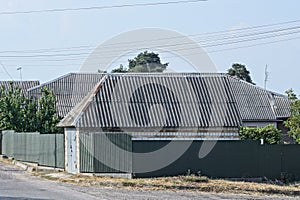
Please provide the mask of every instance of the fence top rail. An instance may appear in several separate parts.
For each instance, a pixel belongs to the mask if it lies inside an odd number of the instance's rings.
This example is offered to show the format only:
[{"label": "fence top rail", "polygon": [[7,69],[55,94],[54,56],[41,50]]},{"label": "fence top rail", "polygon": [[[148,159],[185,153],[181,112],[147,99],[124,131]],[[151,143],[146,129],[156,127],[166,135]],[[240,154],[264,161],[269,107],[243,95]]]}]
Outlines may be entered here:
[{"label": "fence top rail", "polygon": [[58,133],[46,134],[42,134],[39,132],[16,132],[13,130],[2,130],[1,132],[0,130],[0,134],[2,132],[3,135],[8,134],[33,134],[37,135],[35,134],[46,135],[51,135],[64,134],[62,133]]}]

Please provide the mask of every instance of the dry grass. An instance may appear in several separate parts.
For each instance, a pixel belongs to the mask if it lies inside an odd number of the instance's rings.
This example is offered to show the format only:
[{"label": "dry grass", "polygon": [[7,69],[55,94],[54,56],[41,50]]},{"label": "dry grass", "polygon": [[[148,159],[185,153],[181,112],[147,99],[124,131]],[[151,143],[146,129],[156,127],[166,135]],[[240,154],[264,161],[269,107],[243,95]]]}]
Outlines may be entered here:
[{"label": "dry grass", "polygon": [[171,190],[176,191],[180,190],[196,192],[203,192],[226,193],[240,194],[275,195],[298,196],[300,195],[300,187],[296,185],[284,186],[280,186],[276,185],[259,183],[241,182],[236,182],[224,180],[212,180],[202,176],[201,177],[195,176],[180,176],[176,177],[156,178],[130,179],[114,178],[93,176],[79,175],[71,175],[67,177],[63,178],[56,178],[50,177],[46,174],[39,176],[63,182],[87,186],[112,187],[120,188],[133,189],[158,190]]},{"label": "dry grass", "polygon": [[[111,187],[127,189],[159,190],[171,190],[176,191],[180,190],[196,192],[230,193],[235,194],[279,195],[294,196],[300,196],[300,183],[283,186],[261,183],[241,182],[243,181],[238,182],[225,180],[221,180],[209,179],[204,176],[198,176],[194,175],[173,177],[155,178],[130,179],[120,178],[115,178],[95,176],[81,174],[79,175],[72,175],[62,172],[48,173],[50,172],[32,172],[33,175],[48,179],[48,180],[64,182],[78,185],[102,187]],[[11,160],[4,159],[0,161],[11,164]]]}]

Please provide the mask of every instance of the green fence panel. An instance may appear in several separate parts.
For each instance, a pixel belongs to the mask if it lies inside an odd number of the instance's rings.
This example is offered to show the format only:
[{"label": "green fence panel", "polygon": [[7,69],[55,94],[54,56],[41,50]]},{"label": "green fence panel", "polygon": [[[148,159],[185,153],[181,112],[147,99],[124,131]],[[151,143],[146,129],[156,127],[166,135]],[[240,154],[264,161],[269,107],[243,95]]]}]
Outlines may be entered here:
[{"label": "green fence panel", "polygon": [[80,133],[80,172],[99,173],[132,173],[132,157],[131,153],[132,151],[132,147],[131,136],[127,134],[123,133],[97,133],[94,132],[90,133]]},{"label": "green fence panel", "polygon": [[61,168],[65,168],[65,145],[64,134],[56,134],[56,166],[54,167]]},{"label": "green fence panel", "polygon": [[22,133],[23,137],[24,137],[26,142],[25,145],[25,151],[24,160],[30,162],[38,163],[39,157],[40,142],[39,141],[40,134],[38,133]]},{"label": "green fence panel", "polygon": [[286,178],[288,178],[296,180],[300,180],[300,157],[299,159],[300,151],[300,145],[294,144],[290,144],[292,145],[282,145],[282,152],[281,157],[282,161],[281,170],[284,176],[289,176]]},{"label": "green fence panel", "polygon": [[60,168],[64,168],[64,135],[62,134],[41,134],[40,137],[39,161],[39,165],[53,167]]},{"label": "green fence panel", "polygon": [[[146,164],[142,162],[135,156],[133,156],[133,172],[136,177],[146,177],[169,176],[183,175],[189,170],[196,175],[199,170],[204,175],[215,178],[247,178],[266,177],[272,179],[280,179],[284,175],[295,180],[300,180],[300,160],[298,157],[300,154],[300,145],[285,145],[281,144],[277,145],[261,145],[257,142],[239,141],[218,141],[207,156],[203,158],[199,158],[199,152],[200,148],[203,144],[203,141],[194,141],[185,152],[183,152],[179,159],[176,160],[167,166],[163,166],[159,169],[150,172],[138,173],[136,169],[140,169]],[[160,149],[169,144],[169,141],[157,141],[135,140],[133,143],[133,152],[144,153],[153,152]],[[172,141],[179,144],[186,141],[179,141]],[[151,165],[151,161],[149,161],[149,165]],[[178,151],[175,148],[174,152]]]},{"label": "green fence panel", "polygon": [[2,131],[2,154],[7,156],[10,157],[14,157],[14,131]]},{"label": "green fence panel", "polygon": [[12,157],[17,160],[22,161],[37,163],[40,165],[59,168],[64,168],[65,159],[64,156],[64,134],[50,134],[28,133],[16,133],[13,131],[2,131],[3,138],[2,142],[3,148],[3,154],[7,156]]},{"label": "green fence panel", "polygon": [[38,163],[39,155],[38,157],[39,145],[39,138],[40,134],[38,133],[15,133],[13,134],[14,142],[14,149],[13,147],[14,154],[14,158],[17,160],[23,161],[30,162]]}]

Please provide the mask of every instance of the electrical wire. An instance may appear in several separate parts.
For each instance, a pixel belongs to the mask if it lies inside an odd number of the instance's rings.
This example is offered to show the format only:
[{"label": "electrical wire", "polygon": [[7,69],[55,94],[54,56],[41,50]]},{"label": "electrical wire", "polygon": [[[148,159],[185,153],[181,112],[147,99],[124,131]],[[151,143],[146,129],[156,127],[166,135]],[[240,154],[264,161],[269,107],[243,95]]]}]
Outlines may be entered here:
[{"label": "electrical wire", "polygon": [[[236,33],[231,35],[231,37],[235,37],[236,36],[240,37],[238,32],[248,31],[249,34],[249,30],[266,28],[274,26],[283,25],[300,22],[300,20],[291,20],[293,21],[289,21],[277,23],[267,24],[242,28],[231,30],[227,30],[211,32],[181,36],[166,37],[155,39],[154,41],[168,40],[173,39],[178,39],[186,37],[197,37],[201,36],[205,38],[204,39],[208,40],[209,38],[216,40],[221,40],[217,37],[221,37],[229,33]],[[4,50],[0,51],[0,54],[13,53],[35,53],[54,52],[75,51],[92,50],[97,47],[94,45],[82,45],[80,46],[76,46],[61,48],[50,48],[36,49],[24,50],[14,51]],[[143,43],[149,41],[153,41],[153,39],[149,40],[145,39],[147,40],[136,41],[132,41],[118,42],[107,45],[105,44],[100,46],[105,47],[109,47],[117,45],[119,48],[121,44],[122,45],[126,45],[134,43]],[[213,37],[210,36],[213,35]]]},{"label": "electrical wire", "polygon": [[[235,50],[248,48],[267,45],[272,44],[289,41],[295,40],[299,40],[300,38],[300,37],[293,37],[295,38],[291,38],[273,41],[260,43],[250,45],[238,46],[240,47],[227,48],[216,50],[204,52],[202,53],[206,53],[210,54],[222,52]],[[45,66],[46,67],[52,67],[56,66],[61,67],[61,66],[68,67],[80,66],[80,63],[69,64],[56,64],[48,63],[50,64],[38,65],[34,65],[37,67]],[[197,55],[202,54],[197,52],[198,53],[192,53],[180,55],[180,56]],[[177,58],[178,56],[179,55],[175,55],[173,56],[164,56],[163,59],[173,58]],[[129,60],[117,60],[114,62],[123,63],[124,63],[128,61]],[[94,62],[94,63],[99,65],[103,64],[103,65],[108,63],[104,63]],[[34,66],[30,64],[29,63],[27,67],[32,67]],[[76,60],[81,60],[85,58],[81,58],[79,59],[73,59]],[[7,65],[10,66],[16,66],[14,65]],[[25,66],[27,65],[22,65]]]},{"label": "electrical wire", "polygon": [[[269,39],[275,37],[279,37],[296,34],[300,33],[300,30],[296,29],[300,29],[300,26],[295,26],[297,27],[292,27],[284,29],[280,29],[264,32],[262,33],[248,34],[242,37],[230,37],[231,40],[226,41],[227,38],[223,41],[217,43],[213,43],[203,44],[202,45],[200,41],[194,41],[200,43],[201,45],[201,47],[208,48],[219,46],[230,45],[239,43],[248,42],[265,39]],[[78,56],[87,55],[91,54],[88,52],[84,52],[86,53],[75,53],[53,54],[44,54],[22,55],[0,55],[0,58],[31,58],[48,57],[46,58],[53,57],[63,57]],[[165,48],[170,47],[179,47],[183,46],[183,48],[179,48],[176,50],[186,50],[195,48],[199,48],[197,47],[190,47],[187,45],[193,45],[196,43],[192,42],[185,42],[183,43],[178,43],[162,45],[157,45],[145,47],[141,48],[144,49],[146,48],[149,49]],[[128,48],[124,49],[118,49],[118,51],[132,51],[142,49],[140,48]],[[98,55],[104,58],[111,58],[111,57],[103,55]],[[113,51],[106,51],[111,53],[115,52],[115,50],[111,50]],[[101,51],[101,53],[106,53],[105,51]],[[252,36],[250,38],[246,38],[250,36]],[[222,39],[220,39],[216,41],[220,41]],[[291,32],[284,32],[286,31],[290,31]],[[297,31],[291,31],[292,30],[296,30]],[[113,55],[111,54],[111,56],[115,56]]]},{"label": "electrical wire", "polygon": [[6,11],[0,12],[0,15],[8,15],[25,14],[44,13],[60,12],[71,11],[91,10],[101,10],[105,9],[124,8],[141,7],[156,6],[163,5],[180,4],[193,3],[204,2],[208,0],[184,0],[182,1],[178,1],[158,2],[147,3],[129,4],[116,5],[100,6],[85,7],[75,8],[60,8],[50,9],[38,10],[18,11]]},{"label": "electrical wire", "polygon": [[14,80],[12,76],[10,75],[5,66],[1,61],[0,64],[4,70],[7,75],[12,79],[10,80]]}]

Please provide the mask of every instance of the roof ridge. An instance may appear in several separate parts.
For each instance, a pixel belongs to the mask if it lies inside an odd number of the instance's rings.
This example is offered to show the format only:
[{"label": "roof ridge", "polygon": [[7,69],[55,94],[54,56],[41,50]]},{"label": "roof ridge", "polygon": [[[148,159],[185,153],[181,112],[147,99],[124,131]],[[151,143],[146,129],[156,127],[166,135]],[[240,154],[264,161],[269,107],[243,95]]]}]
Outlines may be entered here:
[{"label": "roof ridge", "polygon": [[75,125],[82,115],[84,109],[86,109],[92,101],[92,99],[95,95],[100,89],[103,84],[107,78],[108,76],[106,75],[101,78],[101,79],[94,87],[91,91],[89,91],[81,101],[72,109],[71,110],[58,124],[57,126],[59,127],[63,127],[64,125],[64,121],[73,120],[72,125],[76,126]]}]

